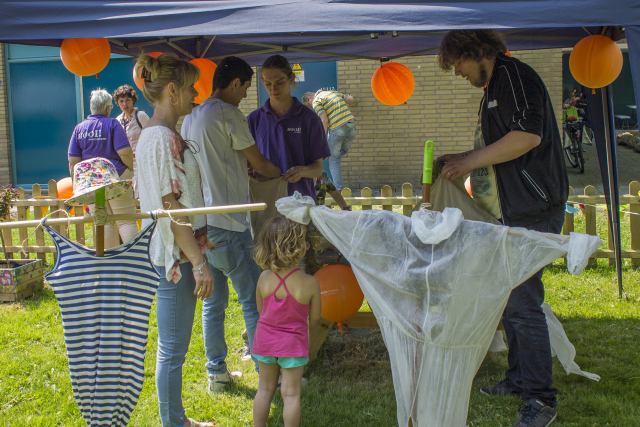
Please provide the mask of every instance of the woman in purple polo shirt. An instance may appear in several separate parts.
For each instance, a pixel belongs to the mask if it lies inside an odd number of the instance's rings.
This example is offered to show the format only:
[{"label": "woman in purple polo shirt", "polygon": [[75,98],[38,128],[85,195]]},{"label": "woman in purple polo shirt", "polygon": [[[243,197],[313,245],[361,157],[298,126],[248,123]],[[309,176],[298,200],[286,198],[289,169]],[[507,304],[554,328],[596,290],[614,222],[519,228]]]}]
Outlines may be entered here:
[{"label": "woman in purple polo shirt", "polygon": [[[70,141],[68,152],[69,170],[72,178],[75,165],[81,161],[97,157],[105,158],[114,165],[121,179],[133,179],[133,154],[125,131],[117,120],[109,117],[113,107],[112,97],[106,90],[98,89],[91,92],[90,109],[92,114],[75,128]],[[124,244],[134,237],[139,231],[135,220],[129,221],[117,221],[118,233],[111,224],[105,225],[105,249],[114,247],[120,244],[120,237]],[[135,207],[133,201],[133,191],[129,190],[120,197],[107,201],[107,210],[109,214],[126,214],[135,213]],[[96,207],[90,204],[89,209],[93,213]]]},{"label": "woman in purple polo shirt", "polygon": [[282,179],[288,182],[288,194],[292,195],[297,191],[316,200],[315,179],[323,173],[323,159],[330,156],[330,152],[321,120],[314,111],[306,107],[296,98],[291,95],[292,85],[295,89],[295,76],[287,59],[280,55],[274,55],[266,59],[261,69],[261,79],[270,97],[261,108],[251,113],[248,117],[249,128],[261,153],[282,171],[286,171]]}]

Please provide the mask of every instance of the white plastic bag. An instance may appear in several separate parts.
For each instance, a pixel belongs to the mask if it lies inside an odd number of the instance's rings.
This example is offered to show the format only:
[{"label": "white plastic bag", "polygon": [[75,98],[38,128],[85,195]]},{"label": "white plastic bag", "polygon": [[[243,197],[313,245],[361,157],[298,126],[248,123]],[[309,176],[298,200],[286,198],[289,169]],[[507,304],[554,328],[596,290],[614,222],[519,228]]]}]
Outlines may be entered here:
[{"label": "white plastic bag", "polygon": [[[460,427],[465,425],[472,380],[486,353],[512,289],[549,263],[562,256],[570,249],[579,249],[569,244],[573,236],[557,236],[552,239],[538,232],[458,219],[457,214],[443,215],[437,212],[422,213],[411,219],[393,212],[376,210],[347,212],[328,209],[324,206],[312,207],[297,195],[279,200],[278,210],[289,218],[303,222],[310,216],[317,228],[349,261],[371,308],[375,314],[390,356],[398,411],[398,425],[406,427],[411,416],[414,427]],[[450,236],[434,244],[424,243],[418,235],[429,229],[438,241],[445,233]],[[582,265],[581,256],[589,256],[581,250],[575,257],[576,265]],[[588,236],[587,242],[599,238]]]}]

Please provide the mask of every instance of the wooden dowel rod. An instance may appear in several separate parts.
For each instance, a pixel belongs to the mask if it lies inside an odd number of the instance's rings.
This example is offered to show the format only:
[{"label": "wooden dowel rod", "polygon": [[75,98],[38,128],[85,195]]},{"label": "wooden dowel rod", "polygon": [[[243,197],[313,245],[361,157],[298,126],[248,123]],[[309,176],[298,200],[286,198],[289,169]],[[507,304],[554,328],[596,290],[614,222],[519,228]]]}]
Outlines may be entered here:
[{"label": "wooden dowel rod", "polygon": [[[187,209],[178,209],[170,211],[172,217],[179,217],[200,215],[226,213],[253,211],[261,211],[267,208],[266,203],[257,203],[253,204],[233,205],[224,206]],[[76,217],[53,219],[46,219],[45,225],[52,225],[90,223],[94,222],[94,217],[90,216],[84,216],[82,217]],[[4,222],[0,223],[0,229],[14,229],[32,227],[37,227],[40,223],[39,219],[38,220],[22,221]],[[125,220],[133,220],[151,218],[151,212],[143,212],[145,213],[125,214],[110,215],[109,218],[114,221]],[[163,212],[158,214],[158,217],[169,217],[169,214]]]}]

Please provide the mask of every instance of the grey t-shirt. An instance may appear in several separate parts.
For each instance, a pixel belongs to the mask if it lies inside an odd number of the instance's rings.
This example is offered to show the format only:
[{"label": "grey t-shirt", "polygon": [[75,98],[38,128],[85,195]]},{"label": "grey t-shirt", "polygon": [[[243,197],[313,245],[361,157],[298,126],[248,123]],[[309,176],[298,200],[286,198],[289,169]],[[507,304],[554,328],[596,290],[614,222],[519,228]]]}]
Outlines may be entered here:
[{"label": "grey t-shirt", "polygon": [[[195,154],[200,170],[205,206],[217,206],[246,204],[249,186],[247,159],[241,151],[256,144],[249,130],[246,116],[236,107],[217,98],[209,98],[195,108],[191,114],[185,117],[181,131],[184,140],[196,142],[200,150]],[[238,232],[243,232],[250,226],[246,212],[236,213],[207,215],[207,225]]]}]

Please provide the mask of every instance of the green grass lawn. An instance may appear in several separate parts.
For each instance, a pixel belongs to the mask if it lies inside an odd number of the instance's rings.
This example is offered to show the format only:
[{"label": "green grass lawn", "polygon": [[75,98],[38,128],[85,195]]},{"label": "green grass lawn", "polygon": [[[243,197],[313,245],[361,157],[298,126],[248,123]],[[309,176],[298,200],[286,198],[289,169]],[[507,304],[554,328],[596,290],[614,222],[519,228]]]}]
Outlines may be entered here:
[{"label": "green grass lawn", "polygon": [[[600,383],[575,375],[567,376],[559,363],[554,360],[554,380],[559,392],[559,415],[555,426],[640,426],[640,272],[632,269],[626,260],[623,275],[628,299],[618,300],[615,273],[605,260],[600,260],[598,268],[586,270],[580,277],[569,276],[559,259],[545,273],[547,299],[577,350],[576,361],[583,370],[602,376]],[[85,426],[72,394],[59,309],[51,288],[46,288],[25,302],[0,305],[0,426]],[[303,426],[352,426],[357,425],[396,426],[396,407],[388,355],[378,330],[346,330],[344,334],[332,332],[316,360],[307,367],[305,375],[310,381],[302,396]],[[250,363],[241,362],[237,351],[242,345],[241,333],[244,328],[241,311],[235,293],[231,292],[226,324],[226,334],[229,347],[228,363],[231,369],[243,371],[244,377],[223,394],[213,396],[208,394],[199,303],[190,348],[183,371],[183,402],[188,416],[201,420],[215,420],[218,426],[249,426],[252,419],[252,401],[259,380]],[[515,398],[492,398],[480,394],[477,389],[482,385],[500,380],[507,363],[505,353],[488,355],[477,374],[471,396],[468,427],[510,426],[515,421],[520,401]],[[155,305],[151,313],[149,346],[146,359],[144,388],[129,425],[137,427],[160,425],[154,378],[157,342]],[[282,400],[276,393],[269,426],[282,426]],[[598,223],[599,234],[606,232],[606,223],[599,214]],[[628,214],[623,221],[624,241],[628,242]],[[578,217],[576,231],[581,228]]]}]

